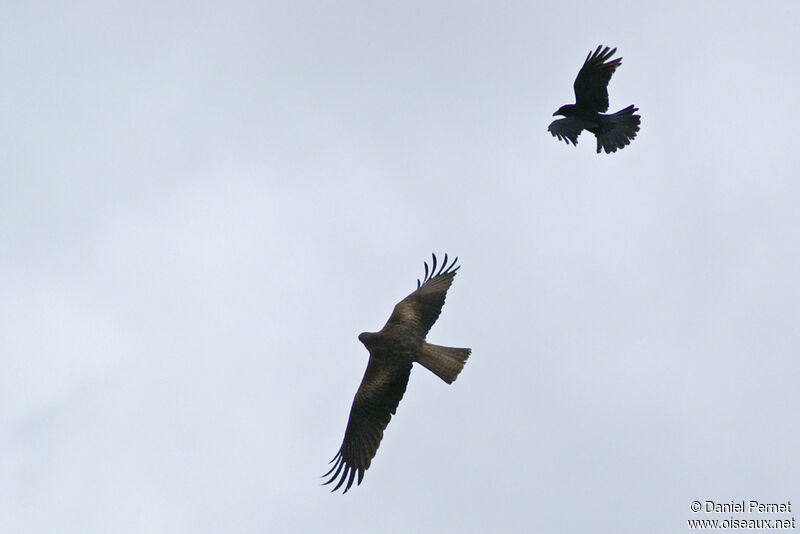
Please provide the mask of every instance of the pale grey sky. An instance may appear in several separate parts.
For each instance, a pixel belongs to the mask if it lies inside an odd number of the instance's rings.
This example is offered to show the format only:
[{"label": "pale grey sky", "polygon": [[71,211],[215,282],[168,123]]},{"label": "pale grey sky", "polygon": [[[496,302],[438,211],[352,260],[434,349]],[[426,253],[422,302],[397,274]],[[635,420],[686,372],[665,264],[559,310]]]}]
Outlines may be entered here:
[{"label": "pale grey sky", "polygon": [[[671,533],[687,530],[691,500],[800,501],[798,315],[800,308],[800,154],[797,150],[800,6],[795,2],[550,3],[374,2],[165,2],[60,4],[2,2],[0,34],[0,529],[4,534],[142,532],[638,532]],[[343,497],[317,485],[340,444],[351,402],[368,358],[356,335],[381,328],[395,303],[413,289],[431,252],[459,255],[462,266],[429,341],[474,349],[464,372],[451,387],[418,367],[364,482]],[[546,130],[554,110],[573,99],[571,84],[586,54],[600,44],[616,47],[624,59],[610,83],[611,110],[637,104],[643,121],[637,140],[615,155],[595,155],[593,137],[584,133],[577,148],[558,143]]]}]

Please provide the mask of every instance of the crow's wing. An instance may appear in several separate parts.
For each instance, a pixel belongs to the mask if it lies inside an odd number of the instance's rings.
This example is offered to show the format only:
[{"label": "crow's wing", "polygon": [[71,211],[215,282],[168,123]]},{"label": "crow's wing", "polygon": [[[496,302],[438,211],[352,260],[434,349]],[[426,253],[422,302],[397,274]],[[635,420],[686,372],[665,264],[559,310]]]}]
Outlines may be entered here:
[{"label": "crow's wing", "polygon": [[583,129],[589,128],[597,126],[595,123],[574,117],[568,117],[554,121],[549,125],[548,130],[551,134],[560,140],[564,140],[568,144],[576,145],[579,136]]},{"label": "crow's wing", "polygon": [[621,62],[622,57],[606,62],[616,52],[616,48],[612,49],[600,46],[588,55],[574,82],[574,89],[577,106],[596,112],[604,112],[608,110],[609,104],[607,86],[612,75]]},{"label": "crow's wing", "polygon": [[336,491],[346,482],[344,494],[350,489],[357,473],[357,484],[361,483],[364,473],[368,468],[378,449],[383,433],[405,392],[412,365],[411,361],[402,362],[400,358],[395,361],[376,358],[371,355],[364,376],[355,396],[352,406],[342,445],[333,460],[334,465],[324,477],[330,475],[330,479],[323,484],[330,484],[339,477],[339,481],[332,491]]},{"label": "crow's wing", "polygon": [[448,265],[448,257],[445,253],[444,261],[437,272],[437,257],[432,253],[432,265],[429,273],[427,261],[425,264],[425,275],[422,281],[418,280],[418,288],[396,305],[391,316],[384,327],[384,331],[393,331],[399,334],[411,332],[424,338],[439,316],[445,301],[446,294],[453,281],[455,275],[460,266],[455,266],[457,258]]}]

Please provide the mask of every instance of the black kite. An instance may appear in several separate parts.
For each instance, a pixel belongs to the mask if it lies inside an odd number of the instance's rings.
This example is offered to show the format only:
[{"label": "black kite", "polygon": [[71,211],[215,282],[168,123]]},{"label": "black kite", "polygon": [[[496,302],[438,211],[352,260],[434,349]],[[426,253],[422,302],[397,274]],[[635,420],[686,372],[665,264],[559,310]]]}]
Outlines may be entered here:
[{"label": "black kite", "polygon": [[376,453],[384,432],[406,389],[413,362],[418,362],[449,384],[457,378],[471,352],[469,348],[452,348],[430,344],[425,341],[426,335],[439,316],[448,290],[459,267],[455,267],[456,259],[448,266],[447,254],[437,273],[437,258],[433,255],[431,271],[426,264],[423,281],[417,280],[418,288],[395,306],[393,312],[381,331],[374,333],[365,332],[357,336],[370,353],[366,371],[353,401],[342,445],[332,461],[334,465],[324,477],[330,476],[325,485],[340,479],[332,491],[339,489],[346,482],[344,493],[349,490],[356,476],[359,485]]}]

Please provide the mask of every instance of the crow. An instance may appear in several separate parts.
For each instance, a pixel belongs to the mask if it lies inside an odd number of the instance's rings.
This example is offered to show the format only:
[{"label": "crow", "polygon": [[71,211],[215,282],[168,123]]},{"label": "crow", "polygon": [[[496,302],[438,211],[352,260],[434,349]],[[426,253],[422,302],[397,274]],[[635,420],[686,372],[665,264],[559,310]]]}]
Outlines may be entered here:
[{"label": "crow", "polygon": [[432,267],[429,273],[427,261],[422,282],[417,279],[417,289],[397,304],[382,330],[375,333],[363,332],[358,337],[370,353],[366,371],[353,401],[342,444],[336,456],[330,462],[335,464],[323,477],[331,476],[323,485],[331,484],[339,477],[339,481],[332,491],[336,491],[346,482],[344,494],[352,487],[356,473],[359,486],[375,454],[388,424],[405,392],[413,362],[418,362],[450,385],[462,370],[471,352],[469,348],[451,348],[427,343],[425,337],[439,316],[448,290],[459,267],[454,267],[458,258],[448,265],[447,254],[437,273],[437,258],[432,254]]},{"label": "crow", "polygon": [[606,115],[602,113],[609,109],[607,86],[612,75],[621,62],[622,57],[609,61],[617,50],[600,45],[594,52],[590,52],[578,74],[573,85],[577,103],[561,106],[553,115],[567,117],[552,122],[547,129],[560,140],[576,145],[578,137],[584,128],[595,135],[597,139],[597,154],[603,149],[608,154],[628,145],[639,130],[640,116],[633,113],[639,109],[631,105],[614,114]]}]

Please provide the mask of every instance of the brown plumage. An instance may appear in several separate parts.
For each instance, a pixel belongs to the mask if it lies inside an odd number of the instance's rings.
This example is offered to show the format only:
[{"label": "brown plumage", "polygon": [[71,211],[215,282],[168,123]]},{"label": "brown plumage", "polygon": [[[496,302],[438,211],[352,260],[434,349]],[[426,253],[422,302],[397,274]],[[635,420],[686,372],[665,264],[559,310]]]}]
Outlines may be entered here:
[{"label": "brown plumage", "polygon": [[418,288],[395,306],[393,312],[381,331],[374,333],[365,332],[357,336],[370,353],[366,371],[353,401],[343,441],[338,453],[331,461],[334,465],[323,477],[331,476],[324,484],[329,484],[339,479],[332,492],[343,486],[346,494],[357,476],[358,485],[375,455],[387,426],[405,392],[413,362],[418,362],[449,384],[453,382],[463,368],[472,349],[443,347],[427,343],[424,338],[441,313],[447,292],[459,267],[455,266],[457,258],[448,266],[447,254],[438,272],[436,255],[432,255],[432,265],[429,273],[427,261],[423,281],[417,280]]}]

